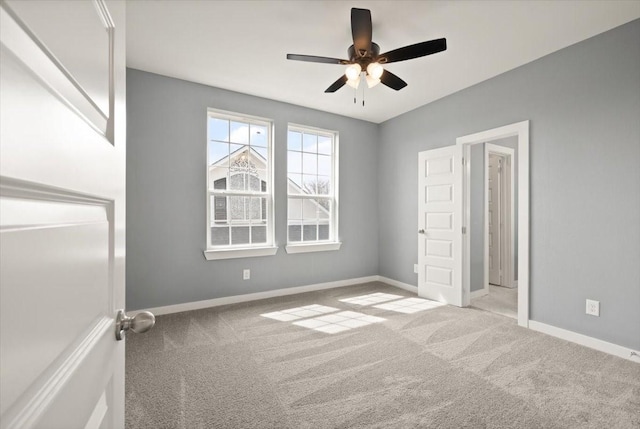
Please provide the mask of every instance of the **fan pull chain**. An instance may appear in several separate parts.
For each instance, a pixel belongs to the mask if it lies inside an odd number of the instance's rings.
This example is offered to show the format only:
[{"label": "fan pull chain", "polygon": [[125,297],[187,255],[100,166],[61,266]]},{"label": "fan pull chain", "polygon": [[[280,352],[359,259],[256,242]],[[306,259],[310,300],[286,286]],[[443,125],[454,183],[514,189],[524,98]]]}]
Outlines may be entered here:
[{"label": "fan pull chain", "polygon": [[363,81],[362,90],[362,105],[364,108],[365,104],[365,86]]}]

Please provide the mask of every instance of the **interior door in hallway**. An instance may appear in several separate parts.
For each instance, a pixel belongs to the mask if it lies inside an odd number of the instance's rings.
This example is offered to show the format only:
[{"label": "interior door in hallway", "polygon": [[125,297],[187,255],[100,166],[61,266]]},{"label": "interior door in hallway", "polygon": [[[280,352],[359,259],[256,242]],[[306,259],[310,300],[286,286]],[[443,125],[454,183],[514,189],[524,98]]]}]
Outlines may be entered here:
[{"label": "interior door in hallway", "polygon": [[422,297],[458,306],[463,306],[462,288],[462,148],[456,145],[422,152],[419,153],[418,247],[418,294]]},{"label": "interior door in hallway", "polygon": [[0,428],[122,428],[124,424],[124,341],[116,341],[115,329],[116,309],[124,308],[125,226],[125,63],[124,2],[103,0],[81,1],[31,1],[1,0],[0,5],[0,246],[0,355],[1,377]]},{"label": "interior door in hallway", "polygon": [[504,202],[502,200],[502,181],[501,177],[502,171],[502,157],[493,153],[489,153],[488,160],[488,207],[489,235],[489,259],[488,263],[489,269],[489,283],[495,285],[502,285],[502,250],[501,246],[502,240],[502,230],[504,226],[502,215]]}]

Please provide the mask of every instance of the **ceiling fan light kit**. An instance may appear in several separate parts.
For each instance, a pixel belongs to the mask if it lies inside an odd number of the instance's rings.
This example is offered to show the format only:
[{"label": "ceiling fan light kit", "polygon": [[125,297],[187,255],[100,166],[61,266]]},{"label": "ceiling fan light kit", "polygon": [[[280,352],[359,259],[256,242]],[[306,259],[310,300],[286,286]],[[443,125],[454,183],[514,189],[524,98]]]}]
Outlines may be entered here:
[{"label": "ceiling fan light kit", "polygon": [[446,39],[442,38],[410,45],[381,54],[379,45],[372,41],[372,26],[370,9],[351,8],[351,23],[353,44],[347,49],[349,60],[326,57],[294,54],[287,54],[287,59],[300,61],[346,65],[345,74],[339,78],[325,90],[326,94],[335,92],[346,84],[357,90],[362,77],[366,80],[369,89],[380,83],[397,91],[407,86],[407,83],[397,76],[384,68],[382,65],[421,57],[447,50]]}]

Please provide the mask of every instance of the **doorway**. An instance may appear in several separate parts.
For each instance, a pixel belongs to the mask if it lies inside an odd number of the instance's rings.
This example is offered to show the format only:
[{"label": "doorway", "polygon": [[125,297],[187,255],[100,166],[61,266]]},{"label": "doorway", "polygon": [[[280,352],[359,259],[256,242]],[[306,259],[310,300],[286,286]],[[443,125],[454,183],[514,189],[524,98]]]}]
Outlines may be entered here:
[{"label": "doorway", "polygon": [[471,305],[489,311],[517,319],[517,303],[516,274],[517,260],[515,252],[517,237],[514,208],[517,195],[514,167],[517,162],[517,136],[471,146],[470,167],[471,184],[470,188],[471,214],[470,233],[471,249]]},{"label": "doorway", "polygon": [[[462,148],[464,160],[463,179],[464,197],[462,285],[464,305],[470,305],[472,298],[475,306],[478,298],[488,301],[493,297],[503,302],[507,308],[511,308],[511,317],[516,317],[520,326],[528,327],[529,309],[529,220],[528,216],[529,204],[529,178],[528,167],[529,145],[529,121],[517,123],[458,138],[455,143]],[[491,220],[488,212],[489,204],[489,171],[485,172],[484,165],[488,166],[492,152],[503,166],[502,176],[494,177],[495,196],[502,194],[502,210]],[[472,202],[478,199],[478,184],[473,182],[472,151],[481,153],[485,162],[480,171],[483,177],[480,182],[483,219],[479,222],[476,216],[472,216]],[[490,245],[491,240],[495,251],[502,256],[494,260],[494,277],[490,280]],[[500,219],[504,223],[503,228],[494,236],[494,228],[500,228]],[[482,237],[480,247],[471,237]],[[501,286],[491,286],[492,281]],[[492,230],[490,222],[494,222]]]},{"label": "doorway", "polygon": [[514,268],[518,275],[517,290],[517,318],[519,326],[528,327],[529,311],[529,120],[457,138],[455,144],[418,153],[418,262],[417,267],[419,296],[462,307],[469,306],[471,297],[471,248],[470,233],[471,229],[470,152],[474,145],[516,136],[518,154],[514,169],[517,173],[517,219],[517,264]]}]

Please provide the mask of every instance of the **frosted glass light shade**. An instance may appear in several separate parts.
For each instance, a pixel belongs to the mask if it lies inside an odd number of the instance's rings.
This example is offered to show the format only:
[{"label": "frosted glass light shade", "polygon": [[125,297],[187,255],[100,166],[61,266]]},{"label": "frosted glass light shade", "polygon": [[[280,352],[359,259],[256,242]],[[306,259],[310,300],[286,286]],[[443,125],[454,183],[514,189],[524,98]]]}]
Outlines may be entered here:
[{"label": "frosted glass light shade", "polygon": [[384,71],[383,67],[378,63],[376,62],[371,62],[367,67],[367,74],[374,78],[379,80],[381,77]]},{"label": "frosted glass light shade", "polygon": [[378,84],[380,83],[380,79],[377,79],[368,74],[366,76],[366,80],[368,88],[372,88]]},{"label": "frosted glass light shade", "polygon": [[360,83],[360,75],[359,75],[354,79],[348,79],[346,83],[351,87],[355,89],[357,89]]},{"label": "frosted glass light shade", "polygon": [[350,80],[354,80],[358,78],[362,70],[361,66],[359,64],[355,63],[356,64],[350,64],[346,69],[345,73],[346,77]]}]

